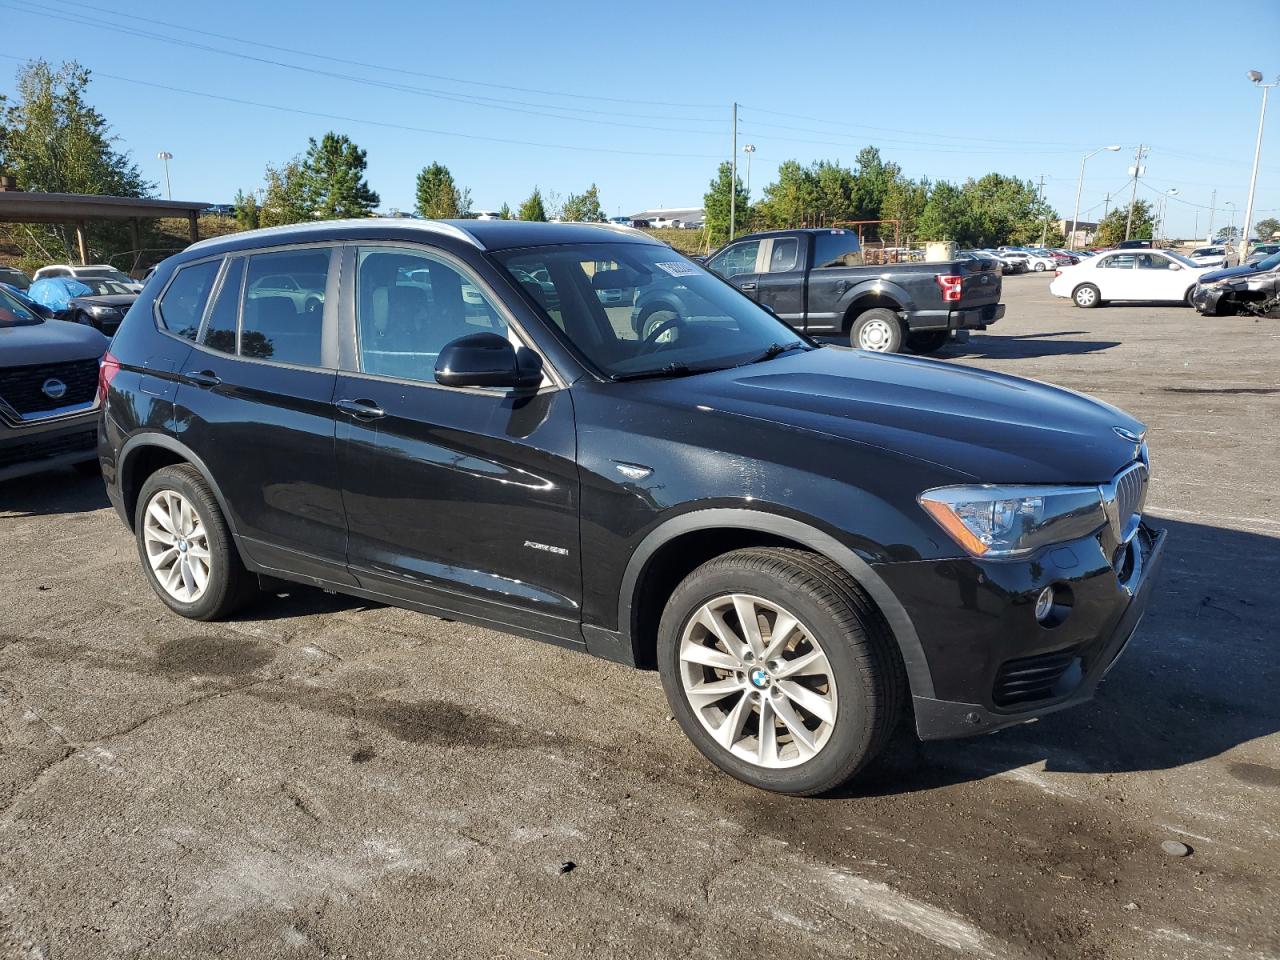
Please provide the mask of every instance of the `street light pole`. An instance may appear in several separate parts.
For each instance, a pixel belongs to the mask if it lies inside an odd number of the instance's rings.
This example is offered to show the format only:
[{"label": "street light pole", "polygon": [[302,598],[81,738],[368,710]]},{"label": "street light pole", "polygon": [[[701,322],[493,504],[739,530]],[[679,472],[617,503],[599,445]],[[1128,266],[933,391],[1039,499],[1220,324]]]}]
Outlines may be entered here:
[{"label": "street light pole", "polygon": [[1158,219],[1160,237],[1153,237],[1153,240],[1159,239],[1166,240],[1165,231],[1168,198],[1178,193],[1178,188],[1170,188],[1161,194],[1160,203],[1160,209]]},{"label": "street light pole", "polygon": [[1125,239],[1130,240],[1134,210],[1136,203],[1136,192],[1139,178],[1143,173],[1142,160],[1145,148],[1145,144],[1140,144],[1137,150],[1134,167],[1132,169],[1133,175],[1131,199],[1126,224]]},{"label": "street light pole", "polygon": [[745,186],[745,190],[749,201],[751,176],[751,156],[756,150],[755,144],[747,144],[741,149],[747,158],[747,162]]},{"label": "street light pole", "polygon": [[168,199],[171,200],[172,196],[169,169],[169,161],[173,159],[173,155],[167,151],[162,151],[157,154],[157,159],[161,159],[164,163],[166,183],[166,194]]},{"label": "street light pole", "polygon": [[1234,218],[1236,205],[1230,201],[1225,201],[1223,206],[1230,208],[1229,224],[1228,229],[1228,239],[1232,238],[1234,234]]},{"label": "street light pole", "polygon": [[1080,204],[1086,161],[1098,153],[1106,151],[1118,151],[1122,148],[1117,145],[1111,145],[1094,151],[1085,155],[1082,159],[1076,194],[1071,233],[1069,240],[1068,249],[1074,250],[1075,238],[1077,229]]},{"label": "street light pole", "polygon": [[1251,176],[1242,235],[1239,247],[1239,262],[1243,264],[1247,257],[1249,237],[1253,212],[1256,186],[1265,119],[1268,95],[1270,88],[1280,85],[1280,76],[1270,84],[1263,84],[1261,71],[1252,70],[1248,72],[1249,80],[1262,89],[1263,93]]}]

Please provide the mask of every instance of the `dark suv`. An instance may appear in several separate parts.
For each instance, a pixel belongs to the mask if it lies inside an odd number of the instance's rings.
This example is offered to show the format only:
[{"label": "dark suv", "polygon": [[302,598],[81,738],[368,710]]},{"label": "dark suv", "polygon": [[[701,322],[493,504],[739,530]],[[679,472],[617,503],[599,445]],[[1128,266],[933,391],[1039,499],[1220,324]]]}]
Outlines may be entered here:
[{"label": "dark suv", "polygon": [[[1112,407],[1055,387],[950,365],[811,343],[714,275],[644,234],[622,227],[489,221],[362,220],[301,225],[202,241],[161,265],[116,335],[102,369],[106,401],[98,447],[111,499],[135,536],[144,572],[166,605],[191,619],[224,618],[252,595],[262,579],[285,579],[492,627],[659,671],[674,714],[697,747],[723,769],[759,787],[806,795],[838,786],[878,753],[908,712],[924,739],[986,732],[1086,700],[1129,638],[1145,604],[1164,539],[1141,521],[1148,471],[1143,425]],[[636,305],[673,288],[683,308],[652,327],[636,325]]]}]

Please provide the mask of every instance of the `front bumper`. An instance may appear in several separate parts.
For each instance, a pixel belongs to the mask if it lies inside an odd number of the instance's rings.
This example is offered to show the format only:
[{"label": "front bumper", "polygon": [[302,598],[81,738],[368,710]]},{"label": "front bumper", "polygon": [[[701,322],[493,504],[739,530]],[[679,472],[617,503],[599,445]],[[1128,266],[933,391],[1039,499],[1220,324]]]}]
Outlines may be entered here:
[{"label": "front bumper", "polygon": [[[912,613],[933,680],[934,696],[913,696],[917,733],[922,740],[954,738],[987,733],[1086,702],[1127,645],[1147,606],[1162,562],[1167,533],[1143,525],[1130,543],[1119,571],[1113,565],[1116,546],[1095,536],[1052,548],[1026,562],[932,561],[884,565],[877,570]],[[1060,624],[1044,626],[1033,617],[1035,597],[1051,583],[1066,591],[1073,601]],[[1025,685],[1027,677],[1050,676],[1043,688]],[[1044,694],[1023,699],[1027,691]]]},{"label": "front bumper", "polygon": [[1191,300],[1193,306],[1200,314],[1212,316],[1217,314],[1221,299],[1228,289],[1225,284],[1210,284],[1208,285],[1198,285],[1193,289]]},{"label": "front bumper", "polygon": [[98,408],[96,401],[90,405],[83,405],[36,419],[23,420],[0,410],[0,481],[6,480],[93,460],[96,456],[96,427]]}]

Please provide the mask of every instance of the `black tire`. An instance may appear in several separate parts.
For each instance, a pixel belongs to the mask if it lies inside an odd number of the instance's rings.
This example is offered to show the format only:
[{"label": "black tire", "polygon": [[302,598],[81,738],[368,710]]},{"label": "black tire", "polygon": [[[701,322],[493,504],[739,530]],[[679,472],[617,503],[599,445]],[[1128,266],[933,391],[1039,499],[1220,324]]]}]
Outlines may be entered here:
[{"label": "black tire", "polygon": [[[904,667],[887,625],[856,582],[839,565],[820,555],[792,548],[748,548],[728,553],[707,562],[690,574],[672,593],[660,622],[657,653],[661,679],[674,716],[695,746],[719,768],[751,786],[804,797],[828,792],[847,782],[884,751],[903,715],[907,691]],[[831,666],[837,709],[829,737],[816,755],[797,765],[779,768],[762,766],[742,759],[718,744],[694,713],[685,693],[681,676],[680,645],[685,626],[704,604],[730,593],[744,593],[786,607],[818,641]]]},{"label": "black tire", "polygon": [[1193,301],[1193,295],[1197,286],[1193,285],[1188,288],[1184,296],[1184,304],[1194,309],[1195,305]]},{"label": "black tire", "polygon": [[[256,579],[244,567],[216,499],[198,471],[187,463],[162,468],[151,475],[142,485],[135,512],[135,537],[143,570],[157,596],[173,611],[189,619],[207,621],[226,618],[257,594]],[[206,535],[209,554],[209,578],[204,593],[193,602],[185,603],[170,595],[160,583],[149,561],[144,540],[144,520],[147,508],[156,494],[165,490],[176,491],[191,505]]]},{"label": "black tire", "polygon": [[[879,307],[866,310],[857,316],[850,326],[850,342],[853,347],[874,352],[897,353],[902,351],[904,338],[902,324],[896,312],[891,309]],[[872,332],[883,335],[872,338]]]},{"label": "black tire", "polygon": [[949,338],[949,331],[926,331],[922,332],[910,333],[907,338],[906,343],[907,350],[916,354],[930,354],[941,350],[946,344]]},{"label": "black tire", "polygon": [[76,310],[72,317],[73,322],[88,326],[98,330],[98,326],[88,314]]},{"label": "black tire", "polygon": [[1095,285],[1087,283],[1078,285],[1072,292],[1072,299],[1076,306],[1087,309],[1096,308],[1102,304],[1099,290]]}]

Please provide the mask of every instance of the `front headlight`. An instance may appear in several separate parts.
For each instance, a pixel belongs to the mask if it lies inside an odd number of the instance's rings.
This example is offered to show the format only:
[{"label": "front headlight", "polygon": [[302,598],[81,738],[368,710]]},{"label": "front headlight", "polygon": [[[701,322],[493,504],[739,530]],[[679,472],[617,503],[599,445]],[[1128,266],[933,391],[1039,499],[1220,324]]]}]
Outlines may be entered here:
[{"label": "front headlight", "polygon": [[1097,486],[1050,487],[1046,486],[944,486],[925,491],[917,501],[961,547],[974,556],[988,558],[1011,558],[1027,554],[1045,545],[1062,542],[1091,534],[1107,523],[1101,491]]},{"label": "front headlight", "polygon": [[95,317],[105,317],[114,315],[117,312],[115,308],[102,305],[89,305],[87,309],[90,314]]}]

